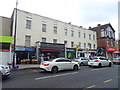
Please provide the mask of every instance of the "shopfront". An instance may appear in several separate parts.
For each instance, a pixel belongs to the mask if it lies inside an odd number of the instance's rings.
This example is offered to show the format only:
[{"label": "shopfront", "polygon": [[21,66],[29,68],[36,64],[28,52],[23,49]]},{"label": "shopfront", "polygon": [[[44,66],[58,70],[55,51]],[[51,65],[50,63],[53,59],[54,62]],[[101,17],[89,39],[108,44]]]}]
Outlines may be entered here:
[{"label": "shopfront", "polygon": [[65,57],[65,44],[49,43],[47,43],[41,42],[40,47],[39,51],[40,49],[40,57],[43,56],[45,60],[46,59],[50,59],[62,57]]},{"label": "shopfront", "polygon": [[76,58],[76,49],[74,48],[66,48],[66,56],[68,59],[72,59]]},{"label": "shopfront", "polygon": [[106,56],[108,59],[112,59],[114,56],[114,52],[118,50],[117,49],[116,47],[106,47]]},{"label": "shopfront", "polygon": [[17,65],[18,64],[36,64],[37,62],[35,58],[32,57],[35,57],[36,53],[35,52],[35,48],[28,48],[20,47],[16,47],[15,50],[16,54],[15,55],[16,59],[15,57],[16,61],[15,59]]}]

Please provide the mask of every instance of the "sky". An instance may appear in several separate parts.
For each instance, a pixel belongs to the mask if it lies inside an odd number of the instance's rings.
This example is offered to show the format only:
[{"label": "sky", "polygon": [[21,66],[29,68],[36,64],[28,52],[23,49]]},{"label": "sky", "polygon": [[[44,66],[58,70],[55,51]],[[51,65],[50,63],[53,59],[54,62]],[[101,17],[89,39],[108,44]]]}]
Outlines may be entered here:
[{"label": "sky", "polygon": [[[18,0],[18,9],[26,11],[37,14],[51,18],[59,20],[65,22],[71,22],[73,25],[82,26],[87,29],[90,27],[88,26],[95,27],[99,24],[101,24],[101,25],[110,23],[115,30],[116,31],[116,35],[115,35],[118,40],[118,3],[120,0]],[[0,0],[0,16],[8,17],[10,18],[12,14],[13,10],[16,6],[16,0]]]}]

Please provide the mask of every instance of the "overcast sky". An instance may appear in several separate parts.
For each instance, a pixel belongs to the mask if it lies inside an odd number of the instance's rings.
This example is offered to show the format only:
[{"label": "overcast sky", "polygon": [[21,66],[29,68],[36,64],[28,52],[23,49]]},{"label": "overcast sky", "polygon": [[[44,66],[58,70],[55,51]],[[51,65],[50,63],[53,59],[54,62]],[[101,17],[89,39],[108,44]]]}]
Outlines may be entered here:
[{"label": "overcast sky", "polygon": [[[99,24],[104,24],[111,23],[116,32],[116,38],[118,38],[118,33],[117,35],[118,29],[118,1],[120,1],[120,0],[18,0],[18,9],[24,10],[29,12],[37,14],[51,18],[63,21],[64,22],[71,22],[73,25],[82,26],[85,28],[89,28],[89,26],[94,27],[96,27],[98,23]],[[0,0],[0,16],[11,17],[12,12],[16,5],[16,0]]]}]

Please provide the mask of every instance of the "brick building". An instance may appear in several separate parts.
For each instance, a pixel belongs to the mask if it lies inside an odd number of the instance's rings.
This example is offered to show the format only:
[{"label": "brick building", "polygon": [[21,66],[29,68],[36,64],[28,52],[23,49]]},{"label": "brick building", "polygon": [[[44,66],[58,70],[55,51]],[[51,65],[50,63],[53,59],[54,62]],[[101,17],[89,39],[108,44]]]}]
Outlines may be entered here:
[{"label": "brick building", "polygon": [[115,31],[109,22],[108,24],[102,25],[98,24],[98,26],[96,27],[92,27],[94,28],[89,27],[89,29],[90,29],[97,32],[97,47],[98,45],[97,50],[97,55],[104,56],[105,56],[109,59],[113,58],[114,54],[114,51],[116,51],[115,42]]}]

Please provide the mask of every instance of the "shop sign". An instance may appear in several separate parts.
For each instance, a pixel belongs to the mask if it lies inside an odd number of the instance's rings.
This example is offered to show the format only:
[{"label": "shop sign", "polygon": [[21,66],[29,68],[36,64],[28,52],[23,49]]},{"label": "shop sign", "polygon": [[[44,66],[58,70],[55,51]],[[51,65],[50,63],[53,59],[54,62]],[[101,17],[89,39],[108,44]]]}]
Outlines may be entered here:
[{"label": "shop sign", "polygon": [[66,49],[66,51],[71,52],[76,52],[76,49]]},{"label": "shop sign", "polygon": [[16,47],[15,50],[18,51],[25,51],[25,48],[20,48]]},{"label": "shop sign", "polygon": [[106,47],[106,51],[116,51],[118,49],[115,47]]},{"label": "shop sign", "polygon": [[25,48],[25,51],[35,51],[35,49],[33,48]]}]

